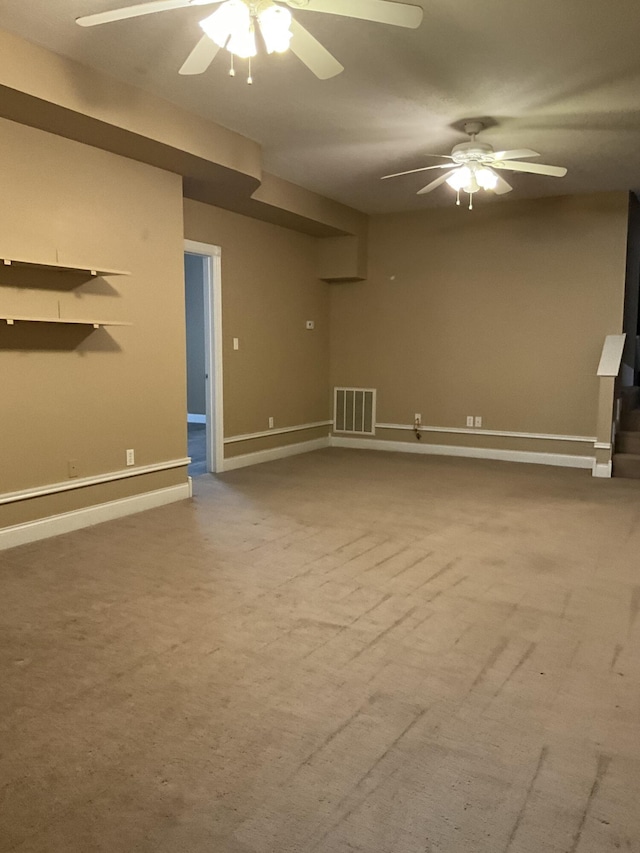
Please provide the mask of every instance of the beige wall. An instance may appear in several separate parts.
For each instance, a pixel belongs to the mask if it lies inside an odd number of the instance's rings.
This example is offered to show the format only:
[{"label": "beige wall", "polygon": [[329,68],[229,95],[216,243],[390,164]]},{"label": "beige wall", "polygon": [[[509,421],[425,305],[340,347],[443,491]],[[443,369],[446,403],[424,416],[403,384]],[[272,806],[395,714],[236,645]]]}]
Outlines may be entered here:
[{"label": "beige wall", "polygon": [[[409,424],[417,411],[426,425],[465,427],[467,414],[482,415],[484,429],[570,435],[595,435],[598,387],[595,375],[604,335],[621,331],[624,288],[627,197],[623,192],[518,202],[499,202],[470,211],[454,207],[424,212],[373,217],[370,224],[369,280],[361,283],[334,285],[331,294],[331,384],[378,388],[378,422]],[[437,433],[424,440],[443,443]]]},{"label": "beige wall", "polygon": [[[66,275],[2,268],[0,283],[0,307],[17,314],[55,316],[60,305],[61,316],[127,320],[132,327],[87,332],[68,327],[33,324],[9,327],[0,322],[0,357],[2,388],[0,399],[0,494],[67,481],[69,459],[77,460],[79,477],[94,476],[124,469],[126,448],[134,448],[138,466],[183,458],[186,454],[182,192],[178,176],[31,128],[0,119],[0,247],[2,256],[92,265],[131,270],[132,276],[84,281]],[[67,509],[70,498],[61,496],[0,506],[0,527]],[[121,494],[118,485],[108,484],[77,494],[72,503],[86,505],[109,500]],[[131,479],[127,493],[157,489],[158,476]],[[160,478],[163,485],[187,481],[184,467]]]},{"label": "beige wall", "polygon": [[[221,246],[222,253],[223,354],[224,382],[224,435],[235,436],[267,430],[269,417],[274,416],[276,427],[294,426],[325,420],[329,417],[329,286],[316,278],[316,242],[315,238],[197,202],[185,200],[185,235],[187,239]],[[225,453],[229,456],[258,449],[259,443],[244,442],[226,446]],[[275,443],[284,444],[309,438],[305,433],[281,436]],[[305,320],[315,320],[315,329],[309,332],[305,327]],[[239,338],[239,350],[233,350],[233,337]]]}]

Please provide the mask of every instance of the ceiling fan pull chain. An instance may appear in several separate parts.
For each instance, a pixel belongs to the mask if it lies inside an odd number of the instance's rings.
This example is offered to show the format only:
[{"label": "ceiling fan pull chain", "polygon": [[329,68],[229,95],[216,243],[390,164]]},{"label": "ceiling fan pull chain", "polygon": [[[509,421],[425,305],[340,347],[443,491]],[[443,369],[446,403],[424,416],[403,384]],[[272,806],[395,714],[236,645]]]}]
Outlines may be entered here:
[{"label": "ceiling fan pull chain", "polygon": [[469,210],[473,210],[473,193],[470,193],[469,200]]},{"label": "ceiling fan pull chain", "polygon": [[249,57],[248,60],[249,68],[249,72],[247,80],[247,84],[251,85],[253,84],[253,80],[251,70],[251,57]]},{"label": "ceiling fan pull chain", "polygon": [[231,62],[231,66],[229,72],[229,76],[234,77],[236,73],[235,71],[234,64],[234,54],[230,52]]},{"label": "ceiling fan pull chain", "polygon": [[460,201],[460,190],[458,189],[456,193],[456,205],[459,206],[460,206],[461,202]]}]

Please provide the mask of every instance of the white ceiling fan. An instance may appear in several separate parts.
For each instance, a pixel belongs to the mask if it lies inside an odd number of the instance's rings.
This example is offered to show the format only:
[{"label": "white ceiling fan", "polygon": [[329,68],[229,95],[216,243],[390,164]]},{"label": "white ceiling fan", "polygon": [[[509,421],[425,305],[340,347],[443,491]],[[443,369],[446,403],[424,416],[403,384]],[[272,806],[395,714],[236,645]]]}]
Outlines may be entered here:
[{"label": "white ceiling fan", "polygon": [[[283,52],[289,48],[319,79],[329,79],[344,70],[336,58],[307,30],[292,17],[288,7],[298,11],[310,11],[376,22],[409,28],[417,28],[422,21],[423,11],[420,6],[391,0],[277,0],[168,0],[152,0],[139,4],[76,18],[79,26],[88,27],[187,7],[217,5],[217,9],[200,24],[205,34],[198,42],[178,72],[183,75],[201,74],[207,69],[221,48],[225,48],[234,56],[250,59],[257,54],[256,32],[260,33],[267,52]],[[235,74],[232,61],[231,75]],[[252,82],[250,71],[248,82]]]},{"label": "white ceiling fan", "polygon": [[382,180],[434,169],[446,169],[446,172],[419,190],[417,194],[429,193],[446,182],[457,193],[456,204],[460,205],[460,191],[469,193],[469,209],[473,209],[473,195],[481,189],[490,190],[500,195],[510,192],[513,188],[496,170],[529,173],[557,177],[564,177],[568,170],[564,167],[518,161],[524,158],[540,156],[538,152],[528,149],[521,149],[494,151],[491,145],[476,141],[476,135],[485,127],[481,121],[469,121],[464,123],[464,130],[470,137],[470,141],[455,145],[450,155],[427,155],[447,158],[453,162],[419,168],[389,175],[383,176]]}]

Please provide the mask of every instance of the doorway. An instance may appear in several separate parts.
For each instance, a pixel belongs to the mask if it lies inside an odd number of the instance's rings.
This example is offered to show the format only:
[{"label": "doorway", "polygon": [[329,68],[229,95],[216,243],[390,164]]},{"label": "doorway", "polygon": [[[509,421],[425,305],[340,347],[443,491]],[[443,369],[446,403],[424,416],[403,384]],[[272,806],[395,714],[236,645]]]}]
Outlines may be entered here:
[{"label": "doorway", "polygon": [[221,280],[220,247],[185,240],[184,268],[185,273],[186,358],[187,370],[187,410],[188,452],[192,459],[188,472],[191,477],[223,471],[223,434]]}]

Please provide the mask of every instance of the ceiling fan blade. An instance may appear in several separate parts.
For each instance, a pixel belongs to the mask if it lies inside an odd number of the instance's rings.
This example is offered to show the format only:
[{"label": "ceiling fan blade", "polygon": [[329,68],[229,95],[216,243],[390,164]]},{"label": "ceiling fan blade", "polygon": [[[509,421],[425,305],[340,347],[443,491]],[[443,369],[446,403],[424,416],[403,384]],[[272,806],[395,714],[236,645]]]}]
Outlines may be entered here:
[{"label": "ceiling fan blade", "polygon": [[296,21],[292,19],[290,27],[292,34],[290,45],[291,50],[320,80],[328,79],[342,72],[344,68],[332,54],[303,27]]},{"label": "ceiling fan blade", "polygon": [[542,164],[514,162],[495,162],[490,165],[495,169],[501,169],[521,172],[551,176],[562,177],[567,174],[567,168]]},{"label": "ceiling fan blade", "polygon": [[[497,182],[496,186],[493,191],[494,191],[496,195],[500,195],[505,194],[512,191],[513,187],[500,175],[496,174]],[[493,171],[490,168],[489,171]]]},{"label": "ceiling fan blade", "polygon": [[84,27],[88,27],[146,15],[194,5],[208,5],[222,1],[220,0],[183,0],[153,0],[147,2],[113,10],[80,17],[75,20],[77,24]]},{"label": "ceiling fan blade", "polygon": [[541,156],[539,153],[530,149],[513,149],[515,150],[498,151],[494,153],[494,157],[498,161],[535,157]]},{"label": "ceiling fan blade", "polygon": [[204,73],[209,67],[220,49],[218,45],[214,42],[205,34],[197,43],[179,70],[179,75],[196,75]]},{"label": "ceiling fan blade", "polygon": [[453,169],[439,177],[418,191],[417,194],[425,194],[431,192],[439,186],[443,184],[449,176],[451,174],[456,170]]},{"label": "ceiling fan blade", "polygon": [[385,0],[344,0],[284,0],[291,8],[331,14],[409,28],[416,28],[421,24],[423,17],[423,9],[416,5]]},{"label": "ceiling fan blade", "polygon": [[440,164],[419,168],[398,173],[382,176],[381,180],[383,180],[420,172],[433,169],[450,169],[452,165],[448,163],[446,164]]}]

